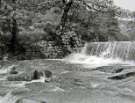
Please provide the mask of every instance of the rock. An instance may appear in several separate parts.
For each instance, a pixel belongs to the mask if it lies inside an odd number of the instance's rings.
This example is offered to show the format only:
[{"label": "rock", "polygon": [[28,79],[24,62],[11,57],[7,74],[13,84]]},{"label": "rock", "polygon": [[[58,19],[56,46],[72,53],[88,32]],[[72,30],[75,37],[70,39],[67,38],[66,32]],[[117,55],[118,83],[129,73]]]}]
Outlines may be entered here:
[{"label": "rock", "polygon": [[10,74],[18,74],[17,70],[16,72],[16,67],[12,67],[9,73]]},{"label": "rock", "polygon": [[125,79],[132,76],[135,76],[135,72],[133,71],[134,72],[130,72],[126,73],[113,76],[107,78],[109,79],[116,80],[120,80]]},{"label": "rock", "polygon": [[7,78],[7,80],[12,81],[31,81],[32,79],[32,77],[30,73],[20,73],[22,74],[13,75],[9,75]]},{"label": "rock", "polygon": [[52,77],[52,72],[48,70],[45,70],[44,72],[46,77],[48,78]]},{"label": "rock", "polygon": [[45,78],[45,82],[50,82],[52,79],[52,72],[48,70],[45,70],[43,74],[44,74]]},{"label": "rock", "polygon": [[122,67],[118,65],[119,66],[115,65],[113,66],[106,66],[98,67],[92,70],[98,70],[102,72],[109,73],[119,73],[123,71],[125,68],[126,70],[126,67]]},{"label": "rock", "polygon": [[52,79],[52,72],[48,70],[45,70],[41,72],[42,71],[35,70],[31,72],[26,73],[26,72],[19,74],[18,73],[15,68],[12,68],[12,69],[9,74],[12,74],[8,76],[7,79],[7,80],[12,81],[30,81],[40,79],[41,76],[44,76],[45,80],[45,82],[50,82]]},{"label": "rock", "polygon": [[39,71],[35,70],[34,70],[32,79],[35,80],[40,79],[41,75],[41,73]]},{"label": "rock", "polygon": [[114,68],[113,66],[101,66],[103,67],[98,67],[92,70],[96,70],[107,73],[113,73],[111,72],[115,69]]},{"label": "rock", "polygon": [[[10,74],[12,74],[12,75],[10,75],[7,77],[7,80],[9,80],[9,81],[32,81],[32,80],[37,80],[37,79],[40,79],[41,76],[43,76],[43,74],[41,74],[41,72],[37,70],[35,70],[31,72],[28,72],[28,73],[24,72],[20,74],[16,74],[16,71],[15,70],[12,70],[12,72]],[[14,74],[14,75],[13,75]]]},{"label": "rock", "polygon": [[125,69],[123,68],[118,68],[112,71],[114,72],[111,73],[119,73],[123,71]]},{"label": "rock", "polygon": [[23,98],[25,99],[20,99],[15,102],[16,103],[46,103],[48,102],[37,100],[29,99]]}]

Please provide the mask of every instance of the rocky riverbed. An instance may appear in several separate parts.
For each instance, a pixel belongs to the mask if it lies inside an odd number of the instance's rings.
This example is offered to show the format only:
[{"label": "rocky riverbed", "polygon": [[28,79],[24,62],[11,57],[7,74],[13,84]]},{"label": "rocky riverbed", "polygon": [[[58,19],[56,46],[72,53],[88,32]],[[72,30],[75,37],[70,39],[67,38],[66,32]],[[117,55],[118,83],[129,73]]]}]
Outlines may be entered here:
[{"label": "rocky riverbed", "polygon": [[[22,61],[10,62],[2,63],[2,65],[0,69],[0,103],[134,103],[135,99],[135,66],[121,64],[117,64],[105,66],[97,67],[95,68],[85,67],[82,65],[78,64],[74,64],[68,63],[62,60],[25,60],[27,61]],[[49,82],[45,82],[45,76],[41,75],[39,79],[34,80],[34,79],[27,80],[23,80],[17,79],[13,80],[7,79],[11,76],[14,75],[14,76],[18,75],[22,73],[29,75],[30,77],[33,75],[33,71],[35,71],[35,70],[39,71],[43,71],[47,70],[51,72],[52,76]],[[18,74],[10,74],[9,70],[15,66],[17,73]]]}]

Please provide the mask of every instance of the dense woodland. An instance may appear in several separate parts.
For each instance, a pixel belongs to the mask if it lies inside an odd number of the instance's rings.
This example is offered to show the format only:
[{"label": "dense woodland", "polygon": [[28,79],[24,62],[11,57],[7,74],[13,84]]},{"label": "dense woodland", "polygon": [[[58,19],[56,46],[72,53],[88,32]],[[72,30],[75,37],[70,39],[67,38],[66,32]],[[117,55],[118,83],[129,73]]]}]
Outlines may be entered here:
[{"label": "dense woodland", "polygon": [[[122,34],[119,24],[120,23],[117,18],[126,15],[125,11],[119,8],[114,5],[112,0],[0,0],[0,55],[0,59],[6,56],[11,59],[23,60],[27,59],[44,58],[62,58],[67,55],[77,50],[84,45],[85,42],[105,41],[124,40],[130,39],[125,35]],[[132,24],[135,25],[134,21]]]}]

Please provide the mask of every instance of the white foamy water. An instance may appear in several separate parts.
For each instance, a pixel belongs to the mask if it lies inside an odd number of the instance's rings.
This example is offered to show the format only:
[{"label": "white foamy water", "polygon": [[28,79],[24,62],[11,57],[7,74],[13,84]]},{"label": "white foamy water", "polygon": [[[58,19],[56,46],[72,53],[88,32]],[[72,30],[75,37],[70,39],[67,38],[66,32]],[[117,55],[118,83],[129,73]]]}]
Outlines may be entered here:
[{"label": "white foamy water", "polygon": [[[80,64],[84,66],[85,67],[94,68],[103,66],[107,66],[116,64],[132,66],[135,65],[134,60],[135,62],[135,42],[96,42],[94,43],[87,43],[81,51],[77,53],[73,53],[64,59],[64,61],[69,62],[75,64]],[[89,101],[92,103],[134,103],[131,98],[127,98],[131,96],[131,97],[135,96],[134,90],[134,81],[130,83],[128,81],[128,83],[124,81],[120,80],[122,82],[120,83],[116,81],[110,80],[109,80],[105,77],[109,77],[107,73],[103,73],[101,76],[97,71],[94,71],[92,74],[90,70],[91,76],[93,79],[89,81],[91,82],[87,84],[89,84],[93,90],[91,92],[90,90],[90,95],[87,97],[91,99]],[[8,86],[10,87],[21,88],[25,88],[25,85],[31,83],[37,82],[41,82],[44,83],[46,78],[42,77],[38,80],[34,80],[29,82],[23,81],[19,83],[13,83]],[[0,103],[16,103],[16,101],[20,98],[16,96],[13,96],[11,92],[2,98],[1,96],[0,99]],[[61,94],[63,94],[61,92],[67,93],[67,91],[60,87],[56,86],[50,89],[51,92],[57,92]],[[4,68],[0,70],[0,74],[7,74],[11,67],[10,67],[6,69]],[[105,93],[101,92],[102,89],[107,93],[113,94],[108,98],[108,94],[103,94]],[[84,98],[85,100],[85,96],[83,96],[87,93],[83,93],[85,94],[79,96],[82,96],[76,99],[76,100]],[[69,72],[70,71],[65,71],[60,74],[65,74]],[[80,92],[76,93],[78,94],[71,95],[71,97],[74,96],[78,95]],[[83,86],[82,87],[85,91],[85,86]],[[127,85],[130,84],[133,88],[129,86]],[[83,83],[85,84],[86,81],[88,82],[87,80]],[[100,101],[95,101],[98,99]],[[120,84],[121,84],[121,86],[117,85]],[[79,102],[82,103],[86,103],[84,102]],[[97,94],[97,90],[99,91]],[[125,96],[124,98],[121,96]],[[51,99],[52,101],[52,97],[50,97]],[[68,97],[70,96],[69,94]],[[92,96],[91,98],[89,97]],[[100,89],[101,87],[101,91]]]},{"label": "white foamy water", "polygon": [[76,53],[78,54],[72,54],[64,59],[66,60],[64,61],[69,62],[75,64],[81,64],[86,67],[90,67],[93,68],[103,66],[107,66],[116,64],[120,64],[123,65],[121,64],[126,65],[134,65],[134,62],[132,61],[124,61],[118,58],[112,59],[114,58],[108,58],[95,56],[91,56],[83,54],[82,54]]},{"label": "white foamy water", "polygon": [[7,69],[2,69],[4,68],[0,69],[0,74],[4,74],[8,73],[9,70]]},{"label": "white foamy water", "polygon": [[16,103],[16,102],[18,99],[19,98],[15,96],[14,97],[10,91],[9,93],[2,98],[0,99],[0,103]]},{"label": "white foamy water", "polygon": [[[27,81],[23,81],[19,83],[14,83],[14,82],[8,85],[10,87],[21,88],[25,88],[25,85],[28,84],[37,82],[41,82],[44,83],[45,79],[44,81],[44,77],[41,77],[41,78],[37,80],[33,80],[28,82]],[[16,96],[12,95],[12,91],[8,93],[6,93],[8,94],[3,97],[0,97],[0,103],[16,103],[16,102],[19,98],[19,96],[18,98],[16,94]],[[60,88],[56,88],[54,89],[53,90],[53,91],[57,91],[61,90],[62,91]],[[21,89],[20,88],[20,90],[21,90]],[[22,89],[22,91],[23,91],[23,90]]]},{"label": "white foamy water", "polygon": [[5,74],[9,73],[9,72],[11,69],[12,68],[18,65],[12,65],[10,66],[1,68],[0,70],[0,74]]},{"label": "white foamy water", "polygon": [[43,77],[41,77],[41,78],[37,80],[27,81],[23,81],[19,83],[15,83],[8,85],[11,87],[25,87],[26,83],[27,84],[38,82],[43,83],[45,82],[45,78]]},{"label": "white foamy water", "polygon": [[77,53],[73,53],[65,58],[64,60],[67,62],[73,63],[76,64],[81,64],[86,67],[91,67],[91,68],[95,67],[106,66],[115,64],[132,65],[132,66],[135,65],[133,58],[134,60],[135,58],[135,54],[134,56],[135,52],[134,45],[135,43],[129,42],[96,42],[94,43],[86,43],[86,45],[82,48],[81,52]]},{"label": "white foamy water", "polygon": [[22,99],[22,96],[20,95],[28,93],[30,90],[26,88],[18,88],[20,87],[16,88],[15,89],[8,92],[5,96],[1,97],[0,98],[0,103],[21,103],[23,102],[18,102],[18,100]]}]

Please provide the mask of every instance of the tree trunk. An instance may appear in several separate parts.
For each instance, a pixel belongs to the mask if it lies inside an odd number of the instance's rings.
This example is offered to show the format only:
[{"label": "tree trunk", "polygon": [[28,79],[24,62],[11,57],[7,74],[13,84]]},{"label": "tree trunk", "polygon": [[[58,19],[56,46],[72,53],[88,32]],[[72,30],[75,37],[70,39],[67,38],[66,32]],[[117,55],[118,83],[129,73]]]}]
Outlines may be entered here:
[{"label": "tree trunk", "polygon": [[0,0],[0,9],[2,5],[2,0]]},{"label": "tree trunk", "polygon": [[65,0],[63,0],[63,2],[65,5],[63,14],[61,20],[61,35],[63,35],[65,27],[66,21],[67,21],[68,13],[73,3],[73,0],[69,0],[68,4],[67,2],[66,4]]},{"label": "tree trunk", "polygon": [[17,40],[16,35],[17,37],[17,32],[18,32],[16,19],[13,17],[12,18],[12,25],[11,32],[12,38],[11,36],[11,40],[10,44],[11,42],[10,47],[11,51],[13,55],[15,54],[16,50]]},{"label": "tree trunk", "polygon": [[58,36],[57,40],[58,38],[57,42],[59,46],[62,50],[63,52],[64,53],[60,55],[66,56],[65,55],[69,54],[69,51],[65,45],[62,39],[62,35],[64,34],[66,24],[68,16],[68,13],[73,3],[73,0],[69,0],[67,3],[65,0],[63,0],[64,8],[63,14],[61,18],[61,23],[59,27],[58,27],[60,30],[60,35],[58,35]]}]

